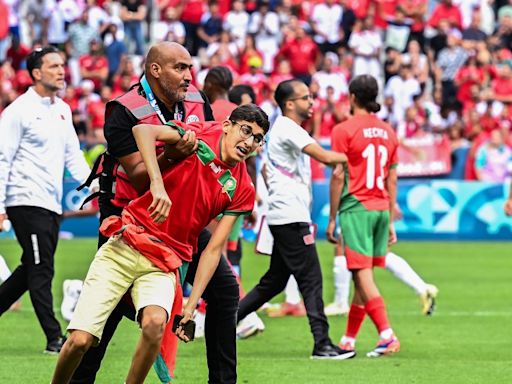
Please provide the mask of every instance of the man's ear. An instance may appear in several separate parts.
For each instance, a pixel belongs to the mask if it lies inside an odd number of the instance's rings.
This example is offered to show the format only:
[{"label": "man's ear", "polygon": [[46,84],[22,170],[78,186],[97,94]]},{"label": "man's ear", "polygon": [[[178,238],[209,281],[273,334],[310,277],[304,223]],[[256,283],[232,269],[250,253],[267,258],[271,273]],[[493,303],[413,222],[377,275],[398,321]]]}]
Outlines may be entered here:
[{"label": "man's ear", "polygon": [[155,78],[159,78],[159,77],[161,70],[161,66],[157,63],[153,63],[150,65],[150,69],[151,75]]},{"label": "man's ear", "polygon": [[34,68],[32,71],[32,75],[33,75],[35,80],[41,80],[41,69],[39,68]]}]

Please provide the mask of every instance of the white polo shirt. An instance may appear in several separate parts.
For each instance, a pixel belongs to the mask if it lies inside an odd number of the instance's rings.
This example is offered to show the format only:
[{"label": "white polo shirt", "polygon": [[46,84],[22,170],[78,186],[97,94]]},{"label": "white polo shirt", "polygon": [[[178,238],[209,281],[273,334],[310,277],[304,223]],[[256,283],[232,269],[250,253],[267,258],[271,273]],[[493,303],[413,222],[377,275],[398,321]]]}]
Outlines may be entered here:
[{"label": "white polo shirt", "polygon": [[62,210],[63,178],[66,167],[73,178],[80,182],[84,181],[88,177],[90,170],[79,147],[79,142],[72,123],[71,111],[68,105],[56,96],[54,102],[48,97],[42,97],[30,87],[29,90],[18,98],[4,110],[0,118],[0,213],[5,213],[5,208],[25,205],[43,208],[61,214]]},{"label": "white polo shirt", "polygon": [[302,152],[303,148],[315,141],[304,129],[289,118],[284,116],[278,116],[269,133],[267,153],[267,179],[269,187],[268,208],[267,220],[269,225],[279,225],[300,222],[310,222],[311,196],[311,174],[310,157]]}]

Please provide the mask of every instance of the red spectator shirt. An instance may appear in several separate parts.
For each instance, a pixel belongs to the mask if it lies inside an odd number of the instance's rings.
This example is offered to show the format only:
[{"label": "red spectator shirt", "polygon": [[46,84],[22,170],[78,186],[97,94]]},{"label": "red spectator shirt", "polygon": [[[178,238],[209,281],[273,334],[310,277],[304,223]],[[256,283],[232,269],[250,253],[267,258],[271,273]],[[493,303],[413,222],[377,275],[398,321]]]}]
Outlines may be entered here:
[{"label": "red spectator shirt", "polygon": [[11,62],[13,69],[18,70],[20,69],[21,65],[31,51],[31,49],[26,46],[22,44],[21,44],[18,49],[19,50],[15,50],[11,46],[7,51],[6,56]]},{"label": "red spectator shirt", "polygon": [[370,3],[370,0],[347,0],[347,5],[354,13],[357,18],[362,20],[365,19],[368,14],[369,7]]},{"label": "red spectator shirt", "polygon": [[215,121],[221,122],[228,118],[233,110],[237,107],[237,105],[227,100],[219,99],[212,103],[211,102],[211,107]]},{"label": "red spectator shirt", "polygon": [[310,67],[315,64],[319,51],[315,42],[310,37],[306,37],[300,40],[293,39],[285,43],[280,50],[280,54],[290,62],[291,71],[294,76],[310,74]]},{"label": "red spectator shirt", "polygon": [[396,0],[374,0],[375,5],[376,9],[375,16],[375,26],[382,29],[386,29],[388,24],[387,20],[394,19],[395,15],[396,5],[397,7],[398,1]]},{"label": "red spectator shirt", "polygon": [[240,84],[250,85],[253,89],[256,95],[256,104],[260,105],[264,100],[264,95],[268,85],[267,77],[262,73],[250,74],[252,73],[247,73],[240,76],[239,81]]},{"label": "red spectator shirt", "polygon": [[195,24],[199,24],[205,10],[206,4],[205,0],[188,0],[184,2],[184,6],[180,20],[184,22]]},{"label": "red spectator shirt", "polygon": [[105,113],[106,103],[101,100],[90,102],[87,106],[87,110],[91,123],[91,127],[94,129],[103,129],[105,121]]},{"label": "red spectator shirt", "polygon": [[[240,215],[250,213],[253,209],[255,197],[255,189],[247,172],[245,162],[238,163],[234,166],[230,166],[221,160],[220,148],[223,132],[221,124],[216,122],[186,124],[185,129],[195,131],[200,142],[197,152],[173,165],[163,173],[163,179],[166,190],[173,203],[168,218],[161,224],[157,224],[149,217],[148,208],[153,199],[150,191],[129,203],[125,209],[135,218],[136,222],[144,227],[146,232],[167,244],[172,244],[172,248],[184,261],[191,261],[191,247],[196,250],[199,233],[219,214],[230,215]],[[174,122],[182,127],[182,122]]]},{"label": "red spectator shirt", "polygon": [[[416,12],[416,11],[424,6],[428,2],[425,0],[401,0],[400,4],[404,10],[408,13]],[[423,18],[419,19],[415,17],[414,22],[411,27],[411,32],[422,32],[425,26],[425,22]]]},{"label": "red spectator shirt", "polygon": [[462,16],[460,11],[458,7],[454,5],[439,4],[434,10],[428,22],[428,25],[434,28],[437,28],[441,20],[448,20],[452,27],[460,29],[462,28]]},{"label": "red spectator shirt", "polygon": [[[79,58],[79,65],[80,69],[84,69],[90,71],[100,70],[106,68],[108,69],[108,61],[106,57],[102,56],[95,56],[87,54],[83,55]],[[102,84],[102,80],[100,78],[92,77],[91,78],[85,77],[90,80],[94,82],[95,89],[100,89]]]},{"label": "red spectator shirt", "polygon": [[508,78],[498,77],[492,81],[492,88],[495,94],[501,96],[508,96],[512,95],[512,78]]},{"label": "red spectator shirt", "polygon": [[391,168],[397,166],[398,161],[397,154],[398,142],[395,132],[390,126],[373,115],[356,115],[348,120],[335,126],[332,133],[332,150],[339,152],[346,153],[348,160],[348,165],[345,169],[345,180],[340,203],[340,212],[368,210],[389,210],[389,196],[385,186],[385,182]]}]

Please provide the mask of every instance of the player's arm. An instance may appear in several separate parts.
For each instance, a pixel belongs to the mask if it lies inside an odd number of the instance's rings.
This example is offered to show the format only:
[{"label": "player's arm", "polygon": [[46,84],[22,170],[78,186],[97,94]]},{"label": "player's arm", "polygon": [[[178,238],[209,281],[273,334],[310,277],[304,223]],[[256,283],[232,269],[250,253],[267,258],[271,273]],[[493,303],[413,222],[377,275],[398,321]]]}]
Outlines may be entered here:
[{"label": "player's arm", "polygon": [[329,193],[330,197],[330,209],[328,226],[327,227],[326,234],[328,241],[335,244],[338,243],[335,232],[336,226],[336,218],[339,208],[341,197],[342,192],[344,185],[344,181],[345,171],[343,165],[339,164],[334,167],[331,177]]},{"label": "player's arm", "polygon": [[[198,266],[193,283],[193,287],[187,303],[183,310],[183,318],[180,324],[184,324],[190,320],[199,300],[212,276],[220,261],[222,251],[230,233],[239,216],[224,214],[218,223],[205,249],[200,257]],[[177,336],[185,341],[189,341],[182,329],[178,328]]]},{"label": "player's arm", "polygon": [[327,165],[335,166],[336,164],[347,163],[347,156],[343,153],[336,152],[334,151],[326,150],[319,145],[317,142],[306,145],[303,149],[303,152],[307,154],[316,160],[323,163]]},{"label": "player's arm", "polygon": [[388,176],[386,180],[386,189],[389,195],[389,203],[390,221],[389,228],[390,226],[390,231],[389,244],[393,244],[397,241],[395,232],[394,227],[394,223],[395,209],[397,193],[397,173],[396,166],[392,166],[389,171]]},{"label": "player's arm", "polygon": [[177,130],[171,129],[167,126],[157,125],[140,124],[133,127],[132,130],[140,154],[143,160],[150,182],[150,188],[153,200],[148,209],[150,216],[157,223],[163,222],[167,217],[169,213],[171,205],[170,199],[165,189],[162,176],[155,149],[155,141],[161,141],[170,144],[175,144],[180,140],[181,136]]}]

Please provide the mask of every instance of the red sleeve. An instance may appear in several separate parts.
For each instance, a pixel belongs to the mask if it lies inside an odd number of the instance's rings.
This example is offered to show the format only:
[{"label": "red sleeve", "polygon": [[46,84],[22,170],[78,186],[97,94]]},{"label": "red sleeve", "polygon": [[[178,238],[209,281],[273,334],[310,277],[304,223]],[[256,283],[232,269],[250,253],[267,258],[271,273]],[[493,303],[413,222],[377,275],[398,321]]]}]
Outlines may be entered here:
[{"label": "red sleeve", "polygon": [[331,136],[332,150],[338,152],[342,153],[346,153],[348,149],[348,139],[347,130],[341,123],[333,128]]},{"label": "red sleeve", "polygon": [[439,22],[439,7],[436,7],[433,12],[429,20],[428,19],[427,25],[431,27],[436,28]]}]

